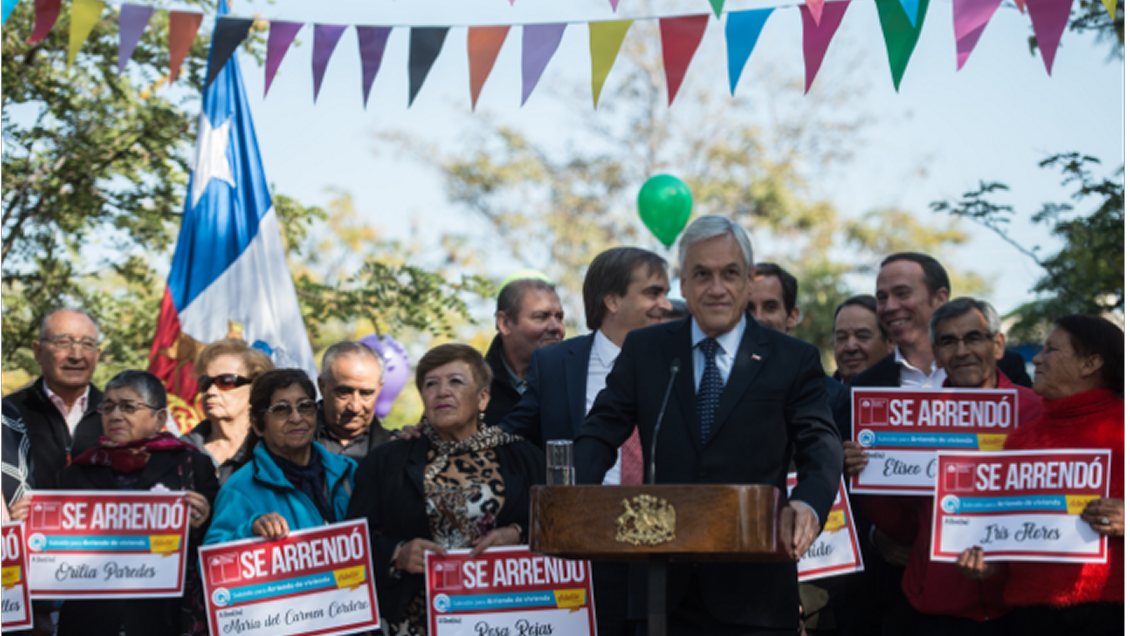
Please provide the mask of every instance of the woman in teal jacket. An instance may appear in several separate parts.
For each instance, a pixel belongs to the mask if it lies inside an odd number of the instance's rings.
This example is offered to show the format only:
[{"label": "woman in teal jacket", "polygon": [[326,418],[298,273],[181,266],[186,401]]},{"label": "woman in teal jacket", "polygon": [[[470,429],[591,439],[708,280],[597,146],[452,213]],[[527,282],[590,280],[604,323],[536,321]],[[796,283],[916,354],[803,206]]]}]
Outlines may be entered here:
[{"label": "woman in teal jacket", "polygon": [[356,463],[351,459],[331,454],[313,440],[317,411],[315,387],[305,372],[298,369],[280,369],[266,372],[253,382],[250,397],[252,429],[258,439],[248,438],[255,445],[251,460],[225,483],[217,497],[212,524],[205,538],[206,545],[258,536],[271,540],[284,537],[291,531],[311,528],[344,520],[352,491]]}]

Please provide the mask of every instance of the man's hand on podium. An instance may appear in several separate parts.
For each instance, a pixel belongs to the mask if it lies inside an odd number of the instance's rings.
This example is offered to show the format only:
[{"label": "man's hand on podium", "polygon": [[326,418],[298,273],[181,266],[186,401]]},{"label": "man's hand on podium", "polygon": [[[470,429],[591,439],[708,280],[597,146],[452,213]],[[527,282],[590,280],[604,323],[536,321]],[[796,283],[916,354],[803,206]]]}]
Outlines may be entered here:
[{"label": "man's hand on podium", "polygon": [[787,555],[795,561],[799,561],[809,548],[819,534],[820,530],[815,513],[808,505],[797,501],[790,501],[788,506],[781,511],[779,522],[780,535]]}]

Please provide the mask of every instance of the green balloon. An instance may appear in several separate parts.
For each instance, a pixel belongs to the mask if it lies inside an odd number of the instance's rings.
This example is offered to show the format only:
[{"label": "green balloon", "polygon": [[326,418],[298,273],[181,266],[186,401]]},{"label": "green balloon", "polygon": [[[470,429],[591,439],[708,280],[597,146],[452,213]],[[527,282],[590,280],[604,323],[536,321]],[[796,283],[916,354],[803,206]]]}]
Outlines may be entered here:
[{"label": "green balloon", "polygon": [[654,176],[647,180],[640,190],[637,201],[640,218],[655,237],[667,247],[671,247],[690,219],[693,203],[691,192],[684,182],[671,175],[662,174]]}]

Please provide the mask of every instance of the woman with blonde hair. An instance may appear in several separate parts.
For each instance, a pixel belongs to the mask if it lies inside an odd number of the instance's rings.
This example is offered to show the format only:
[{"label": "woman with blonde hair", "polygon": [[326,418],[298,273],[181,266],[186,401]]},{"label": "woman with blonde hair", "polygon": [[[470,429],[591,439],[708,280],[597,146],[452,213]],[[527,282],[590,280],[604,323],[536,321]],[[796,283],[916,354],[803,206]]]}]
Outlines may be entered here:
[{"label": "woman with blonde hair", "polygon": [[198,380],[198,389],[202,396],[204,419],[182,438],[211,458],[221,485],[248,460],[243,445],[250,430],[250,392],[252,382],[267,371],[274,369],[274,365],[267,355],[240,339],[230,338],[211,343],[201,351],[194,366]]}]

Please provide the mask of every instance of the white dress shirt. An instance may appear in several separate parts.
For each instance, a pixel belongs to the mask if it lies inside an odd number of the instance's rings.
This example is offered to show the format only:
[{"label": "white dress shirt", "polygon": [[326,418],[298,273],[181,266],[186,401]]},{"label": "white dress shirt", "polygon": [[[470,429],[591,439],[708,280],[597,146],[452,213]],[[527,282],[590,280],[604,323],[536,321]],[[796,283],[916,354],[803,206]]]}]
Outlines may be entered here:
[{"label": "white dress shirt", "polygon": [[[731,331],[716,338],[719,345],[719,350],[715,356],[715,362],[720,372],[723,388],[727,382],[747,324],[744,311],[739,322]],[[700,385],[705,367],[705,356],[698,344],[707,337],[698,324],[696,319],[692,319],[692,353],[696,394]]]},{"label": "white dress shirt", "polygon": [[44,383],[44,388],[47,396],[63,416],[70,432],[73,435],[77,426],[81,421],[85,413],[88,402],[89,392],[89,386],[88,384],[83,393],[75,402],[68,413],[63,399],[55,393]]},{"label": "white dress shirt", "polygon": [[[589,360],[586,384],[586,393],[585,412],[590,411],[597,396],[605,387],[607,376],[612,369],[621,349],[599,330],[595,332]],[[604,478],[603,485],[619,485],[621,480],[621,452],[618,448],[616,463],[609,469]]]},{"label": "white dress shirt", "polygon": [[928,375],[912,365],[903,355],[900,348],[896,347],[895,356],[895,361],[900,367],[900,388],[927,389],[941,389],[947,377],[946,369],[937,367],[936,361],[931,362],[931,373]]}]

